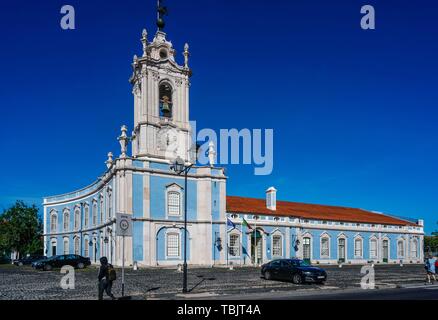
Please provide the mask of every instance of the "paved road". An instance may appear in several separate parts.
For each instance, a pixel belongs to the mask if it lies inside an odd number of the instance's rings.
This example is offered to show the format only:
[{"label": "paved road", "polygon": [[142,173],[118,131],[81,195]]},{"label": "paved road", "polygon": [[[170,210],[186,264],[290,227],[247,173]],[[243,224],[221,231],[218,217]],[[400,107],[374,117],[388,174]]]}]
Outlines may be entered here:
[{"label": "paved road", "polygon": [[[360,288],[361,272],[361,266],[346,265],[341,268],[333,266],[324,266],[328,274],[328,280],[325,286],[303,284],[297,285],[290,282],[270,281],[265,280],[260,277],[260,269],[252,267],[236,268],[232,271],[225,268],[189,268],[188,285],[193,294],[203,296],[211,294],[220,295],[226,294],[243,295],[262,293],[268,293],[274,291],[292,292],[311,291],[331,291],[337,289]],[[18,267],[10,265],[1,265],[0,270],[0,300],[22,299],[29,300],[81,300],[96,299],[97,291],[97,269],[93,267],[76,271],[75,290],[63,290],[60,286],[60,280],[64,275],[57,270],[49,272],[36,271],[28,267]],[[150,268],[135,271],[127,268],[126,275],[126,294],[140,298],[178,299],[177,294],[181,292],[182,274],[174,269]],[[424,270],[421,265],[406,265],[402,267],[398,265],[375,265],[376,284],[381,288],[402,284],[417,283],[425,279]],[[120,297],[121,287],[120,278],[114,284],[114,294]]]},{"label": "paved road", "polygon": [[[233,300],[438,300],[438,285],[427,285],[419,284],[415,286],[407,288],[385,289],[364,290],[360,289],[328,290],[297,291],[279,292],[260,293],[254,294],[226,295],[213,297],[200,296],[197,298],[208,300],[212,299]],[[196,300],[196,296],[191,298]]]}]

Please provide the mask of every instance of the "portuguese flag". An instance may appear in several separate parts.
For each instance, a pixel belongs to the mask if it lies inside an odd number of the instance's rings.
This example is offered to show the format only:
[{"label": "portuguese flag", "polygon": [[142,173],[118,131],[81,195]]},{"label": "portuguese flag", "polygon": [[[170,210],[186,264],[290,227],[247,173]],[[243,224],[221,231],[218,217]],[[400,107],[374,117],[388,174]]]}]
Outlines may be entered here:
[{"label": "portuguese flag", "polygon": [[243,217],[242,227],[243,226],[244,226],[250,229],[253,229]]}]

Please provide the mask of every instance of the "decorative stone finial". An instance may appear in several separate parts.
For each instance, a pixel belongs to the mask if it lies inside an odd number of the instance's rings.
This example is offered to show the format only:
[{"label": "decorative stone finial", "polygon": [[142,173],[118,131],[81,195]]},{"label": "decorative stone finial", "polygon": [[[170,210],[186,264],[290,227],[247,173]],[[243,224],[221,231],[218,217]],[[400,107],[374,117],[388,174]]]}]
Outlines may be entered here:
[{"label": "decorative stone finial", "polygon": [[209,146],[208,153],[209,163],[211,167],[215,165],[216,152],[215,150],[213,141],[211,141],[209,142]]},{"label": "decorative stone finial", "polygon": [[142,41],[143,49],[143,57],[146,57],[147,53],[147,48],[148,42],[147,37],[147,33],[146,29],[143,29],[141,43]]},{"label": "decorative stone finial", "polygon": [[190,54],[189,53],[189,47],[188,43],[185,43],[184,48],[184,53],[183,51],[184,59],[184,64],[185,68],[188,68],[188,59]]},{"label": "decorative stone finial", "polygon": [[109,152],[107,156],[108,156],[108,158],[105,162],[106,165],[108,169],[112,166],[113,162],[113,153],[111,152]]},{"label": "decorative stone finial", "polygon": [[124,124],[121,128],[121,134],[118,138],[121,148],[121,158],[126,158],[126,154],[127,150],[128,142],[129,139],[126,133],[127,131],[127,126],[125,125]]}]

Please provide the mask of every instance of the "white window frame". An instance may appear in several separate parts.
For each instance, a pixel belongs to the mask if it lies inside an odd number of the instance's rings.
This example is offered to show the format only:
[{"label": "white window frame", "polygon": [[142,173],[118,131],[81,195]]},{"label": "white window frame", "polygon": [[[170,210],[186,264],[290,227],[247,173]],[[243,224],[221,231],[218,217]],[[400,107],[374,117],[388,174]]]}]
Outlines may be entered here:
[{"label": "white window frame", "polygon": [[[329,259],[330,257],[330,252],[331,240],[329,235],[327,234],[322,234],[320,238],[320,258],[323,259]],[[327,240],[327,254],[323,254],[323,240]]]},{"label": "white window frame", "polygon": [[[177,184],[173,183],[173,184],[167,186],[165,192],[165,203],[166,209],[165,207],[167,217],[177,217],[182,218],[183,198],[183,188],[181,187]],[[179,210],[178,214],[175,213],[171,213],[169,209],[170,203],[169,199],[171,194],[178,194],[179,198]]]},{"label": "white window frame", "polygon": [[[70,249],[69,242],[69,237],[68,239],[67,237],[63,239],[63,254],[65,255],[69,254]],[[66,247],[67,245],[67,249],[66,251]]]},{"label": "white window frame", "polygon": [[90,257],[89,254],[89,238],[88,236],[84,236],[84,257]]},{"label": "white window frame", "polygon": [[[273,258],[283,257],[284,252],[283,251],[283,235],[279,232],[275,232],[272,236],[272,241],[271,245],[272,255]],[[274,238],[279,238],[279,254],[275,254],[275,250],[273,249],[276,249],[274,245]]]},{"label": "white window frame", "polygon": [[85,204],[84,209],[84,228],[88,228],[89,224],[89,212],[90,214],[89,205],[87,204]]},{"label": "white window frame", "polygon": [[[378,257],[378,247],[379,247],[378,243],[378,239],[375,237],[371,237],[370,240],[370,251],[369,253],[370,259],[377,259]],[[375,244],[375,253],[373,256],[373,247],[372,243],[374,242]]]},{"label": "white window frame", "polygon": [[[404,258],[405,256],[405,243],[404,239],[398,239],[397,242],[397,257],[400,258]],[[400,256],[400,243],[402,246],[402,253]]]},{"label": "white window frame", "polygon": [[413,258],[417,259],[418,257],[418,240],[414,238],[413,240],[412,238],[411,247],[411,258]]},{"label": "white window frame", "polygon": [[[229,253],[231,257],[239,257],[241,256],[240,243],[240,234],[239,234],[235,232],[231,232],[228,236],[229,237],[228,239]],[[237,237],[237,241],[232,246],[232,240],[231,242],[232,237]],[[230,252],[235,252],[235,255],[234,255]]]},{"label": "white window frame", "polygon": [[304,258],[304,249],[305,241],[304,241],[307,237],[309,240],[309,256],[310,254],[309,260],[313,261],[313,236],[309,233],[307,233],[303,235],[302,240],[302,244],[303,260]]},{"label": "white window frame", "polygon": [[52,233],[57,231],[58,227],[58,215],[56,210],[51,210],[50,217],[50,230]]},{"label": "white window frame", "polygon": [[113,214],[113,208],[112,203],[113,199],[112,194],[112,189],[110,186],[107,191],[107,197],[108,207],[107,205],[108,213],[107,218],[110,219],[112,218]]},{"label": "white window frame", "polygon": [[79,230],[81,226],[80,227],[81,217],[81,211],[80,207],[76,206],[74,210],[74,226],[73,224],[74,230]]},{"label": "white window frame", "polygon": [[70,210],[66,209],[63,212],[63,231],[68,232],[66,231],[70,231]]},{"label": "white window frame", "polygon": [[79,255],[81,255],[80,248],[80,239],[77,235],[74,239],[74,254]]},{"label": "white window frame", "polygon": [[[171,232],[166,233],[165,246],[166,254],[166,258],[176,258],[180,259],[181,257],[181,234],[177,232],[173,231],[169,231]],[[176,237],[177,241],[177,246],[171,248],[175,248],[178,250],[177,255],[172,254],[171,256],[169,253],[169,238],[172,237]]]},{"label": "white window frame", "polygon": [[[354,257],[357,258],[363,258],[363,238],[359,235],[354,238]],[[360,249],[360,254],[356,254],[358,253],[357,242],[360,242],[360,246],[359,251]]]},{"label": "white window frame", "polygon": [[93,200],[92,209],[92,225],[95,226],[98,224],[98,212],[97,214],[98,209],[97,200]]}]

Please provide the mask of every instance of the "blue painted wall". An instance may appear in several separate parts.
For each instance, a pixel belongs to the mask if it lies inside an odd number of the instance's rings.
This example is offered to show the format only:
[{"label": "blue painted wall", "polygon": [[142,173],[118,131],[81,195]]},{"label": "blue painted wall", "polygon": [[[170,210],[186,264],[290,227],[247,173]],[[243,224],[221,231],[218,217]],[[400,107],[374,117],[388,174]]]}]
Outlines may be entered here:
[{"label": "blue painted wall", "polygon": [[[144,210],[143,209],[143,174],[133,174],[133,218],[139,218],[143,217]],[[133,224],[133,261],[141,261],[144,259],[143,248],[143,222],[139,221],[135,221]]]},{"label": "blue painted wall", "polygon": [[[166,201],[165,197],[166,195],[166,187],[173,183],[177,183],[180,187],[184,188],[184,180],[158,176],[150,175],[150,191],[151,195],[150,199],[151,207],[151,217],[157,219],[166,219],[166,207],[165,209]],[[187,214],[189,220],[195,220],[197,216],[197,182],[193,180],[188,180],[188,194],[187,192],[188,199],[187,208],[188,212]],[[184,214],[183,212],[184,208],[184,190],[181,195],[182,199],[181,217],[169,217],[169,221],[173,219],[177,221],[182,219]]]}]

